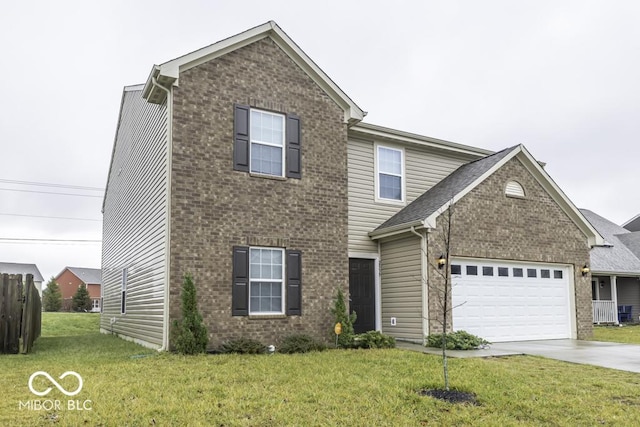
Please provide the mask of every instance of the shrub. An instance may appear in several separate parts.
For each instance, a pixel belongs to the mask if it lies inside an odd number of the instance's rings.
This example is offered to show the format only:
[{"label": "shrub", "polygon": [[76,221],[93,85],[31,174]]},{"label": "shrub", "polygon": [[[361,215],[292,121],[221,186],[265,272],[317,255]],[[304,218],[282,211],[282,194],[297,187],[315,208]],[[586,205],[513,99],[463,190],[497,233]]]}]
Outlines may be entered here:
[{"label": "shrub", "polygon": [[254,354],[263,354],[267,352],[267,347],[263,344],[256,340],[248,338],[240,338],[238,339],[230,340],[222,345],[220,349],[221,353]]},{"label": "shrub", "polygon": [[362,334],[355,335],[354,340],[354,347],[357,348],[373,349],[376,348],[395,348],[396,343],[394,337],[384,334],[378,331],[369,331]]},{"label": "shrub", "polygon": [[[462,330],[446,334],[446,349],[451,350],[473,350],[485,345],[490,344],[488,341]],[[442,334],[432,334],[427,337],[426,347],[442,348]]]},{"label": "shrub", "polygon": [[335,323],[341,323],[342,330],[340,335],[338,336],[337,345],[342,348],[349,348],[353,347],[354,333],[353,323],[355,323],[357,316],[355,312],[349,314],[346,305],[344,294],[341,288],[338,288],[337,295],[332,308],[331,307],[331,312],[334,316],[334,325],[332,325],[332,335]]},{"label": "shrub", "polygon": [[208,342],[208,337],[206,328],[204,325],[203,319],[197,308],[196,289],[191,274],[187,273],[184,277],[183,286],[181,296],[182,319],[173,321],[172,336],[172,343],[175,350],[180,353],[185,354],[192,354],[203,353],[206,349]]},{"label": "shrub", "polygon": [[326,345],[323,343],[316,340],[311,336],[304,334],[294,334],[285,337],[280,345],[279,344],[278,352],[287,354],[298,353],[305,353],[313,351],[321,351],[326,350]]}]

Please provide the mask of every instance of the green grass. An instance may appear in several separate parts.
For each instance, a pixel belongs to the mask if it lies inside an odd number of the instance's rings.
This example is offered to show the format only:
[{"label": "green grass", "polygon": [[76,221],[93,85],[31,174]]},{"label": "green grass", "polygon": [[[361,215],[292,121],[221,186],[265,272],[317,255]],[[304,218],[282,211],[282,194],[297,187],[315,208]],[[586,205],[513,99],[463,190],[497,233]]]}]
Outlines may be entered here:
[{"label": "green grass", "polygon": [[634,325],[612,326],[594,326],[594,328],[592,340],[597,341],[602,341],[623,343],[640,344],[640,325],[636,324]]},{"label": "green grass", "polygon": [[[441,363],[439,357],[401,350],[375,350],[331,351],[298,355],[267,355],[255,356],[221,355],[183,356],[157,353],[111,336],[97,333],[97,316],[89,314],[45,314],[43,318],[43,336],[38,340],[33,355],[0,355],[3,379],[0,383],[0,425],[102,425],[106,426],[183,425],[263,426],[292,425],[322,426],[327,425],[369,426],[374,425],[502,425],[640,425],[640,375],[531,357],[516,357],[481,359],[450,359],[451,382],[455,388],[477,393],[480,406],[454,405],[418,395],[417,389],[441,386]],[[56,377],[68,370],[75,370],[84,378],[84,387],[78,395],[68,399],[56,389],[42,399],[61,400],[64,406],[67,400],[91,400],[92,411],[40,411],[19,409],[19,402],[34,399],[27,386],[29,375],[41,369]],[[71,377],[60,381],[69,390],[77,385]],[[43,379],[35,385],[43,390],[50,384]],[[75,328],[65,323],[76,323]]]}]

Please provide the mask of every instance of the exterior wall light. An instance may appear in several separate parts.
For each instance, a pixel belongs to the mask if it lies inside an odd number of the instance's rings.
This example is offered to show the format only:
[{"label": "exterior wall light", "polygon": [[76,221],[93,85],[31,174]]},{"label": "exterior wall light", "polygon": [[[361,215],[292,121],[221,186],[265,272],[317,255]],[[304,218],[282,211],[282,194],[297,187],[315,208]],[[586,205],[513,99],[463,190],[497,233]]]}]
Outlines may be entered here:
[{"label": "exterior wall light", "polygon": [[582,268],[581,271],[583,276],[585,276],[590,273],[590,269],[586,263]]},{"label": "exterior wall light", "polygon": [[438,268],[441,269],[445,266],[446,262],[446,258],[445,258],[444,254],[441,254],[437,261]]}]

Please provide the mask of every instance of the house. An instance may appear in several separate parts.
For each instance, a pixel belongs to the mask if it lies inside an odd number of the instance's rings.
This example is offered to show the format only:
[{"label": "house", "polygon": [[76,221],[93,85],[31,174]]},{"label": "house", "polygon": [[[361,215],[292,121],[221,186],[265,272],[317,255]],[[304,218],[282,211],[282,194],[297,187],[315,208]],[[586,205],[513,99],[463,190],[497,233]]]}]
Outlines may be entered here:
[{"label": "house", "polygon": [[33,276],[34,284],[41,298],[42,298],[42,284],[44,280],[36,264],[14,263],[0,262],[0,274],[21,274],[24,281],[27,274],[32,274]]},{"label": "house", "polygon": [[613,323],[617,324],[623,321],[638,321],[640,314],[640,231],[633,232],[610,221],[588,210],[582,209],[583,214],[605,239],[605,245],[601,247],[594,247],[591,251],[591,262],[593,313],[594,323]]},{"label": "house", "polygon": [[212,348],[232,338],[249,337],[274,345],[287,334],[303,332],[326,340],[333,326],[329,309],[339,287],[349,292],[351,310],[357,312],[356,332],[376,329],[402,340],[422,342],[426,334],[440,330],[435,289],[440,279],[435,261],[447,250],[437,238],[443,227],[443,213],[452,202],[455,209],[452,246],[444,263],[454,276],[452,302],[465,302],[452,313],[453,328],[464,328],[492,341],[590,337],[592,326],[590,275],[583,273],[592,247],[605,241],[522,144],[497,152],[364,123],[365,112],[334,83],[273,21],[153,67],[145,83],[124,88],[103,207],[102,330],[158,349],[168,349],[171,321],[180,317],[180,292],[184,273],[192,273]]},{"label": "house", "polygon": [[63,303],[63,311],[71,311],[72,307],[72,300],[78,289],[83,284],[85,284],[90,297],[92,301],[92,312],[100,312],[100,302],[102,277],[101,269],[71,267],[66,267],[54,278],[59,286],[61,292]]}]

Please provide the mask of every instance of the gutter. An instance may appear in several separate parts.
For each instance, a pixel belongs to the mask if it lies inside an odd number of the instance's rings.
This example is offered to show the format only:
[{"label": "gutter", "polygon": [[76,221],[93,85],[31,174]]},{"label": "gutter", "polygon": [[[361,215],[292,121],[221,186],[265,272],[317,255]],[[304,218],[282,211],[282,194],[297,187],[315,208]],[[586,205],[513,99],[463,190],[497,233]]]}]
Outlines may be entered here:
[{"label": "gutter", "polygon": [[169,290],[170,276],[170,249],[171,227],[171,181],[172,159],[172,91],[164,87],[158,83],[155,77],[151,76],[151,81],[152,85],[166,92],[167,96],[166,100],[167,110],[167,165],[166,212],[165,245],[165,280],[164,293],[163,316],[163,334],[162,345],[157,351],[169,351],[170,347],[169,338],[169,332],[170,328],[169,321],[169,302],[170,294]]}]

